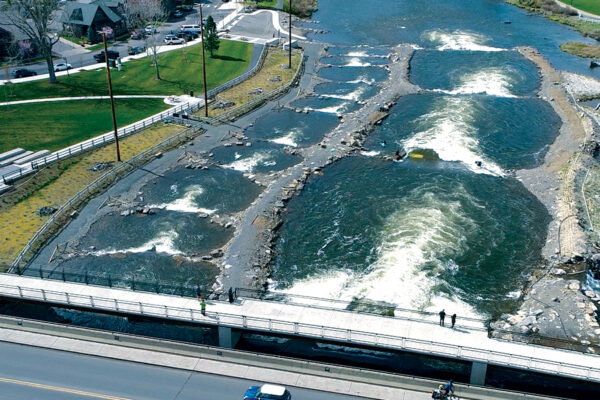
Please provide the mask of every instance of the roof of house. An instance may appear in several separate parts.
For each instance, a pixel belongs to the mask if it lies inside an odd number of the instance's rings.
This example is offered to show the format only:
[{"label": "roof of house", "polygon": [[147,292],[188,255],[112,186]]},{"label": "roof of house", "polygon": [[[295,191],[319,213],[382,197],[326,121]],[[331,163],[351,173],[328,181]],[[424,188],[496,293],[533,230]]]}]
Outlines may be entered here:
[{"label": "roof of house", "polygon": [[77,1],[70,1],[65,4],[64,12],[61,17],[61,22],[65,23],[89,26],[91,26],[96,15],[99,9],[103,11],[106,16],[113,22],[118,22],[123,19],[114,11],[112,9],[124,2],[121,0],[79,0]]},{"label": "roof of house", "polygon": [[0,13],[0,29],[9,32],[11,35],[13,40],[27,40],[30,38],[26,34],[15,26],[5,14]]}]

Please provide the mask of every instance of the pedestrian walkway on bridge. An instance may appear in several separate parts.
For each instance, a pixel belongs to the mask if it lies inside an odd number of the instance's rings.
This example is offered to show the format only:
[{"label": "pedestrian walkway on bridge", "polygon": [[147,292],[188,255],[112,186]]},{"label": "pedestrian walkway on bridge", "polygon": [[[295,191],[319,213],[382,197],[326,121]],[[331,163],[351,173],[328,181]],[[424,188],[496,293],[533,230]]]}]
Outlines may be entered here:
[{"label": "pedestrian walkway on bridge", "polygon": [[9,274],[0,274],[0,296],[104,312],[148,316],[190,322],[218,327],[220,346],[225,347],[234,347],[242,331],[259,331],[278,335],[295,336],[320,339],[358,346],[363,345],[465,360],[472,362],[471,383],[483,386],[488,363],[496,365],[600,383],[600,356],[515,342],[489,338],[486,331],[473,329],[453,329],[434,325],[427,321],[419,321],[365,314],[293,304],[247,299],[238,300],[233,303],[207,300],[207,315],[202,315],[199,300],[192,298],[170,296],[67,282],[46,280]]}]

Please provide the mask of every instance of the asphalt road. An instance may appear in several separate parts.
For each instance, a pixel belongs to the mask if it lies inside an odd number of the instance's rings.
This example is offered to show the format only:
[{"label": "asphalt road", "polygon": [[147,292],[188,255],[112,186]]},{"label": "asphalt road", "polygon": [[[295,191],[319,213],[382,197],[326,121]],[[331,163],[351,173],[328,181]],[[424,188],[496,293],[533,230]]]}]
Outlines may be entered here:
[{"label": "asphalt road", "polygon": [[[44,400],[99,399],[122,400],[138,399],[177,400],[240,400],[248,386],[264,383],[220,376],[126,362],[9,343],[0,342],[0,399],[21,400],[39,399]],[[357,397],[351,397],[310,390],[289,387],[294,400],[367,400]]]},{"label": "asphalt road", "polygon": [[[75,68],[90,65],[97,64],[92,55],[97,54],[102,50],[90,52],[82,48],[79,52],[71,46],[58,42],[54,48],[54,52],[61,56],[66,55],[65,57],[56,59],[53,63],[64,63],[66,57],[66,62],[70,64]],[[199,15],[197,6],[195,6],[193,11],[185,13],[183,18],[175,19],[171,19],[160,26],[156,34],[157,40],[162,46],[164,37],[172,32],[175,33],[179,32],[182,24],[198,24],[199,20]],[[232,9],[219,10],[219,7],[224,4],[221,0],[212,1],[206,0],[203,3],[203,17],[211,15],[217,23],[233,11]],[[144,40],[130,40],[127,42],[117,42],[110,49],[118,51],[122,57],[128,56],[127,50],[128,46],[136,47],[145,45]],[[27,65],[28,66],[10,68],[11,71],[18,68],[26,68],[41,74],[47,73],[47,67],[45,61]],[[1,79],[5,79],[2,73]]]}]

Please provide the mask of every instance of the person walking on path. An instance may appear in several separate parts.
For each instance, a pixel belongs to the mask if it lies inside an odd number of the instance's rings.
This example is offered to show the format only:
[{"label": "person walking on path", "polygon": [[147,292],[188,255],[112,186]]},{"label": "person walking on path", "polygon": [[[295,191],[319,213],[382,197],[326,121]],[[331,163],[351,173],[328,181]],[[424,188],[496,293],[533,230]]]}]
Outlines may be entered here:
[{"label": "person walking on path", "polygon": [[456,313],[454,313],[451,317],[451,328],[454,329],[456,321]]},{"label": "person walking on path", "polygon": [[205,303],[204,299],[201,299],[200,305],[201,307],[201,314],[204,316],[206,316],[206,301]]},{"label": "person walking on path", "polygon": [[441,325],[439,326],[444,326],[445,315],[446,317],[445,309],[443,309],[443,310],[439,312],[440,320],[439,324]]}]

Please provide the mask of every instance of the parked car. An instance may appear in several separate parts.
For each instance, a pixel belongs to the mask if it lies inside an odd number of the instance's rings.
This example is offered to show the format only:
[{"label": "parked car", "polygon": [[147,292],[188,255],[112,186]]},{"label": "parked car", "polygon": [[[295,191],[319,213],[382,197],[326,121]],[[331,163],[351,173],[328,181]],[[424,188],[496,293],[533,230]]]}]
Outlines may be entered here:
[{"label": "parked car", "polygon": [[186,24],[181,26],[180,31],[185,31],[189,32],[200,33],[202,29],[200,25],[196,24]]},{"label": "parked car", "polygon": [[149,25],[144,28],[145,35],[151,35],[157,32],[157,31],[156,27],[152,25]]},{"label": "parked car", "polygon": [[172,13],[172,17],[175,18],[182,18],[184,15],[182,11],[180,10],[176,10]]},{"label": "parked car", "polygon": [[131,32],[131,34],[130,38],[134,40],[140,40],[144,38],[145,36],[145,32],[143,31],[135,30]]},{"label": "parked car", "polygon": [[54,71],[56,72],[61,71],[65,71],[71,69],[72,69],[72,65],[67,63],[57,63],[59,64],[54,64]]},{"label": "parked car", "polygon": [[[120,55],[118,51],[110,50],[107,51],[108,58],[113,60],[119,58]],[[104,62],[105,60],[105,55],[104,51],[101,51],[101,52],[94,55],[94,59],[98,62]]]},{"label": "parked car", "polygon": [[182,5],[181,8],[183,11],[189,12],[193,10],[193,6],[191,5]]},{"label": "parked car", "polygon": [[252,386],[246,391],[244,396],[244,400],[291,400],[291,394],[285,387],[277,385],[265,384],[261,386]]},{"label": "parked car", "polygon": [[182,38],[179,38],[179,37],[173,34],[168,34],[164,39],[164,43],[169,45],[184,44],[185,42],[186,41]]},{"label": "parked car", "polygon": [[182,32],[177,33],[177,37],[189,42],[199,37],[200,36],[196,33],[184,31]]},{"label": "parked car", "polygon": [[11,72],[12,77],[15,78],[20,78],[25,77],[36,76],[37,74],[37,72],[27,69],[16,69]]},{"label": "parked car", "polygon": [[143,46],[133,46],[135,47],[129,46],[128,49],[128,54],[131,55],[139,54],[145,51],[145,47]]}]

